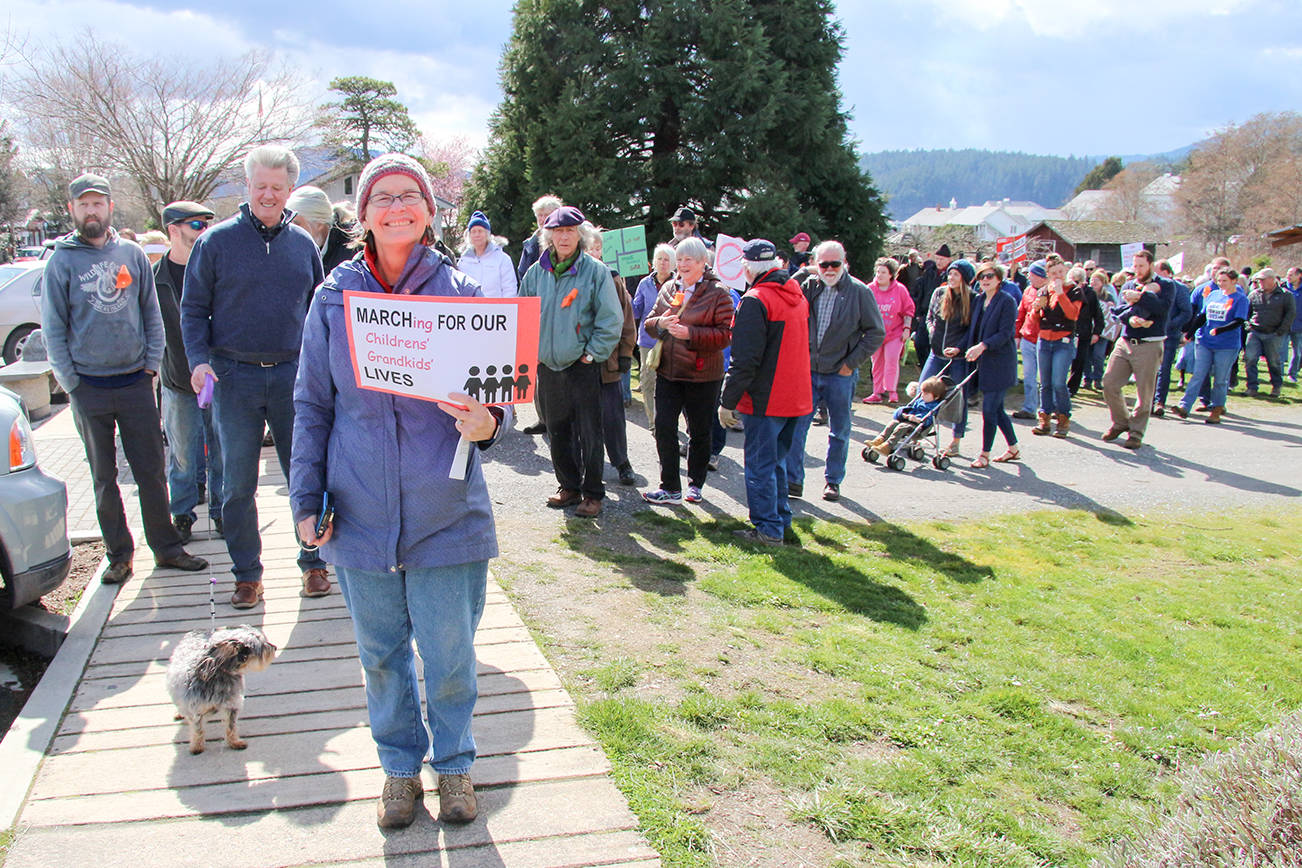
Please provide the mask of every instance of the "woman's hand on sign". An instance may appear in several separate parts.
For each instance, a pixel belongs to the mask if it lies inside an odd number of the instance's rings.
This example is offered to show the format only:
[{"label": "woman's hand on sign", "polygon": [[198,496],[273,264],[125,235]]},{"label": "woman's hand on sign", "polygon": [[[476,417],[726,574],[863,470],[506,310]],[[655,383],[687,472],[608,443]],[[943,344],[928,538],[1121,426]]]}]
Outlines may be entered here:
[{"label": "woman's hand on sign", "polygon": [[484,405],[467,394],[453,391],[447,397],[464,405],[464,408],[444,402],[438,404],[444,412],[456,419],[456,428],[464,439],[475,442],[491,439],[496,432],[498,423],[496,418]]}]

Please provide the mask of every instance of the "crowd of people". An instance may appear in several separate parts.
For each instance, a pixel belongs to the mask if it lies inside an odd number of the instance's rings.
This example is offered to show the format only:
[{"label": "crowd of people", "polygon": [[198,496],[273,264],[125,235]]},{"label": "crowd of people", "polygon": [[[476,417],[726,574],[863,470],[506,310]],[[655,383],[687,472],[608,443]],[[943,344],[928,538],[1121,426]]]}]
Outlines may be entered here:
[{"label": "crowd of people", "polygon": [[[1189,417],[1200,398],[1210,424],[1221,420],[1241,355],[1248,394],[1259,391],[1258,360],[1265,357],[1273,396],[1298,375],[1302,351],[1302,269],[1236,271],[1219,258],[1189,287],[1145,249],[1116,274],[1051,254],[1027,266],[953,256],[948,247],[865,263],[859,280],[843,244],[797,233],[786,252],[762,237],[743,246],[744,292],[722,281],[690,206],[671,215],[672,235],[654,248],[647,274],[632,288],[602,260],[601,228],[553,194],[533,203],[537,226],[514,263],[484,212],[470,214],[459,256],[438,240],[431,180],[418,162],[397,153],[375,158],[360,173],[355,203],[331,203],[321,189],[296,186],[299,162],[289,149],[264,145],[246,157],[247,200],[225,221],[201,203],[178,201],[162,209],[165,235],[133,243],[113,228],[109,181],[88,173],[70,184],[68,205],[75,229],[57,242],[46,271],[42,321],[51,367],[69,396],[93,477],[111,584],[128,579],[134,550],[116,480],[115,432],[136,475],[147,541],[159,566],[201,571],[208,563],[184,551],[203,503],[232,560],[234,608],[251,609],[262,600],[261,538],[255,494],[266,428],[288,482],[304,597],[330,595],[329,563],[349,610],[364,670],[372,731],[386,779],[376,814],[381,827],[406,826],[423,794],[419,770],[427,760],[438,774],[441,817],[456,823],[474,819],[478,805],[468,773],[476,752],[469,726],[476,698],[473,635],[483,610],[488,561],[497,554],[496,531],[480,457],[514,425],[514,410],[454,392],[447,404],[359,387],[351,362],[342,294],[348,291],[465,298],[537,297],[540,309],[533,434],[545,434],[557,488],[546,504],[590,519],[602,513],[607,460],[625,487],[636,484],[625,435],[633,366],[656,447],[658,484],[640,494],[652,506],[701,502],[730,430],[741,428],[749,543],[781,547],[791,536],[791,497],[804,497],[806,442],[813,427],[828,428],[822,498],[837,501],[846,475],[857,381],[870,364],[868,403],[900,405],[900,369],[912,344],[922,386],[869,447],[888,451],[956,396],[945,457],[959,455],[970,405],[982,407],[981,447],[970,467],[1022,458],[1014,418],[1034,420],[1031,434],[1068,437],[1077,389],[1102,389],[1112,423],[1102,437],[1138,450],[1150,416]],[[1019,381],[1019,357],[1025,399],[1010,417],[1006,395]],[[424,663],[426,709],[422,716],[413,644]],[[1179,371],[1183,397],[1173,402],[1171,370]],[[1133,379],[1139,395],[1132,406],[1121,392]],[[997,434],[1006,448],[991,458]]]}]

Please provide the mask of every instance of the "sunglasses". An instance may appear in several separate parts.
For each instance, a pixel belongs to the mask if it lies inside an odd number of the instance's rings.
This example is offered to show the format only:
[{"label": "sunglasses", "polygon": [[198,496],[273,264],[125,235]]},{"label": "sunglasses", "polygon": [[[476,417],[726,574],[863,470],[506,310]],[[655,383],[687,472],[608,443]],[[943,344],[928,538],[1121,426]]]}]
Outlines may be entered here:
[{"label": "sunglasses", "polygon": [[978,279],[998,279],[998,274],[991,272],[986,272],[978,276]]},{"label": "sunglasses", "polygon": [[200,219],[191,219],[193,220],[183,221],[181,225],[186,226],[195,231],[199,231],[207,228],[210,224],[210,220]]},{"label": "sunglasses", "polygon": [[818,263],[818,267],[825,270],[834,269],[838,269],[843,265],[842,261],[824,261]]}]

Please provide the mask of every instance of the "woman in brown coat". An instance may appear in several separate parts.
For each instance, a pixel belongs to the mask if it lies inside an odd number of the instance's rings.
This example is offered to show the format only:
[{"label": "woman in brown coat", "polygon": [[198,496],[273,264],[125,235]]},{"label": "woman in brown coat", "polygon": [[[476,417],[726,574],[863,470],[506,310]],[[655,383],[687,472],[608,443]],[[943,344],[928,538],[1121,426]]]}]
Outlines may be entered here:
[{"label": "woman in brown coat", "polygon": [[[700,503],[711,449],[712,426],[724,373],[723,351],[730,343],[734,308],[731,294],[709,268],[709,253],[700,238],[688,237],[676,247],[677,278],[663,285],[655,305],[642,324],[646,333],[662,342],[656,384],[654,431],[661,471],[661,488],[641,495],[651,504]],[[678,439],[678,417],[687,415],[688,444],[687,463],[689,485],[686,494],[682,491]]]}]

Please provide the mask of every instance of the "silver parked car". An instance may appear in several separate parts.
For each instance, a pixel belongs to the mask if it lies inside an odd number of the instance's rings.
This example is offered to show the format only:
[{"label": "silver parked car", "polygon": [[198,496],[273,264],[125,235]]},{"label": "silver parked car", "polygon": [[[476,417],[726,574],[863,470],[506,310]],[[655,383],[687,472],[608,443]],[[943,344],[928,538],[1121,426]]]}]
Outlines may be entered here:
[{"label": "silver parked car", "polygon": [[32,602],[62,584],[70,569],[71,551],[67,534],[67,492],[63,482],[44,473],[37,463],[34,440],[26,412],[17,396],[10,390],[0,387],[0,429],[8,438],[7,460],[0,461],[0,608],[7,610]]},{"label": "silver parked car", "polygon": [[20,359],[23,345],[33,330],[40,329],[42,280],[46,262],[42,260],[27,260],[0,265],[0,344],[5,365]]}]

